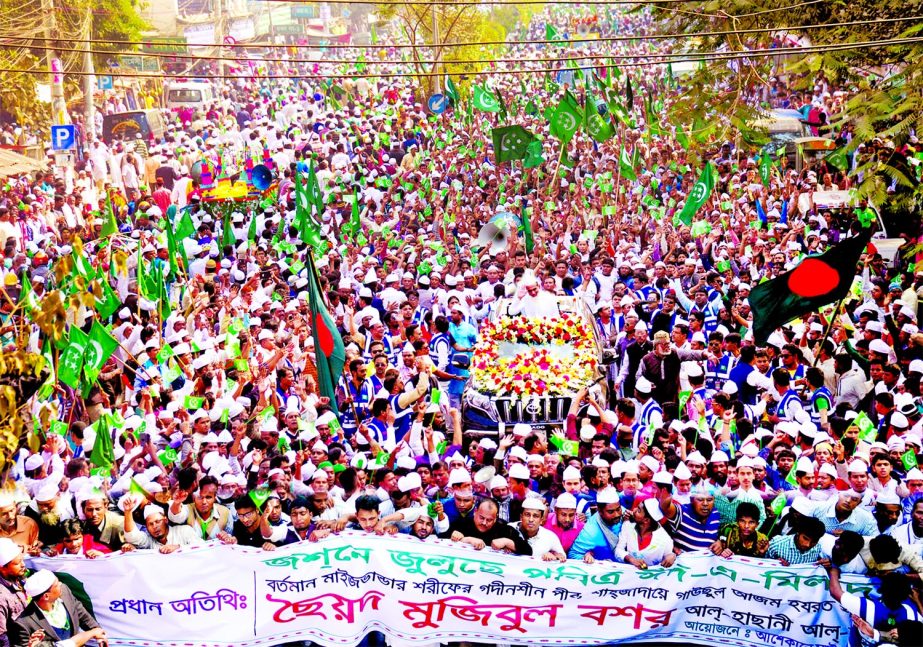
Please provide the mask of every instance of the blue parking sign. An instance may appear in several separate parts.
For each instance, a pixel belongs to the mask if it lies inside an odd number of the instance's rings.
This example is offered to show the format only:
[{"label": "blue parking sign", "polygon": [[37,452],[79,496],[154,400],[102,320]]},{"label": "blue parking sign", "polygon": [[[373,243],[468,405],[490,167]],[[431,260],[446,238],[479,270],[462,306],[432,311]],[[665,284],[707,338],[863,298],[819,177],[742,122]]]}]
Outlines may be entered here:
[{"label": "blue parking sign", "polygon": [[51,130],[52,150],[69,150],[76,147],[76,130],[74,125],[52,125]]},{"label": "blue parking sign", "polygon": [[110,75],[105,75],[97,77],[99,90],[112,90],[114,86],[113,85],[113,77]]}]

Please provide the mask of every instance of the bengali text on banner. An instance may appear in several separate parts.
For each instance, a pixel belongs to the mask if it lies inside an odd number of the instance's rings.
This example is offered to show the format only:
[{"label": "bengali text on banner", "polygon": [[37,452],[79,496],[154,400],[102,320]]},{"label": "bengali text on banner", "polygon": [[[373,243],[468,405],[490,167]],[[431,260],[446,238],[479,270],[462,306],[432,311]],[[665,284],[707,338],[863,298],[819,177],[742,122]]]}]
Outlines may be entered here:
[{"label": "bengali text on banner", "polygon": [[[112,645],[250,647],[307,639],[323,645],[354,645],[371,630],[383,631],[396,641],[419,643],[455,640],[565,645],[644,640],[683,643],[719,642],[728,646],[846,647],[850,618],[828,594],[825,571],[815,566],[784,567],[773,561],[719,558],[703,552],[682,555],[673,567],[642,570],[613,563],[549,562],[472,549],[445,541],[423,542],[407,536],[383,537],[346,532],[317,543],[298,543],[270,552],[234,546],[205,545],[164,556],[154,551],[112,555],[93,560],[62,557],[33,559],[31,565],[68,574],[83,584]],[[874,588],[867,578],[844,577],[845,589],[861,595]]]}]

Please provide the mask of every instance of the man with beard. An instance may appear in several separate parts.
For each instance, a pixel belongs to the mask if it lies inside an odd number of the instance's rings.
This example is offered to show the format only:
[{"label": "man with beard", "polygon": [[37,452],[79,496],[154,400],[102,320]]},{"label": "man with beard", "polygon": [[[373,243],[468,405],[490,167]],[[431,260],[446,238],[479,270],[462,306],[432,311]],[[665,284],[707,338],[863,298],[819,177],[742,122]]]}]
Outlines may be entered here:
[{"label": "man with beard", "polygon": [[544,527],[556,535],[566,553],[570,550],[576,538],[584,526],[584,522],[577,519],[577,500],[573,493],[565,492],[556,497],[553,514],[549,514]]},{"label": "man with beard", "polygon": [[519,532],[531,547],[533,556],[545,561],[566,561],[566,554],[556,534],[542,526],[542,522],[547,511],[542,499],[528,498],[522,504],[520,521],[510,525]]},{"label": "man with beard", "polygon": [[60,491],[57,485],[47,483],[40,488],[34,499],[26,509],[25,515],[37,523],[38,527],[38,540],[42,547],[53,546],[61,542],[63,537],[60,522],[73,518],[74,514],[71,508],[61,501]]},{"label": "man with beard", "polygon": [[422,541],[432,541],[436,539],[435,530],[435,523],[432,517],[427,514],[421,515],[414,521],[409,534],[414,537]]},{"label": "man with beard", "polygon": [[593,563],[597,560],[605,560],[614,561],[615,549],[618,543],[618,536],[621,528],[622,508],[618,491],[612,487],[607,487],[599,491],[597,495],[597,513],[588,519],[582,530],[573,543],[568,553],[568,559],[581,559],[587,563]]},{"label": "man with beard", "polygon": [[452,524],[449,531],[451,541],[467,543],[477,550],[481,550],[488,546],[495,550],[513,553],[520,555],[532,555],[532,548],[520,534],[499,518],[499,507],[493,499],[484,499],[477,505],[471,518],[460,519]]},{"label": "man with beard", "polygon": [[670,533],[673,538],[676,552],[710,549],[718,540],[720,524],[720,516],[715,507],[715,498],[714,491],[706,485],[698,485],[691,490],[690,504],[678,506],[668,497],[660,498],[660,507],[670,528]]},{"label": "man with beard", "polygon": [[9,538],[0,538],[0,647],[10,647],[9,632],[11,623],[22,613],[28,601],[24,588],[24,576],[26,571],[22,548]]},{"label": "man with beard", "polygon": [[107,509],[108,499],[102,491],[94,488],[88,488],[77,495],[78,505],[84,516],[84,527],[86,534],[90,535],[93,540],[107,546],[111,551],[126,550],[131,550],[135,547],[124,540],[124,521],[121,515]]},{"label": "man with beard", "polygon": [[38,525],[31,519],[18,513],[16,502],[10,495],[3,493],[0,497],[0,538],[9,538],[19,545],[26,551],[38,548],[37,542],[38,538]]},{"label": "man with beard", "polygon": [[198,544],[203,542],[202,538],[188,525],[168,525],[167,517],[159,506],[153,505],[147,505],[144,509],[144,520],[147,533],[142,532],[135,523],[133,516],[129,511],[131,506],[135,505],[134,497],[127,497],[123,504],[126,510],[124,517],[125,540],[140,549],[156,549],[163,554],[173,553],[182,546]]}]

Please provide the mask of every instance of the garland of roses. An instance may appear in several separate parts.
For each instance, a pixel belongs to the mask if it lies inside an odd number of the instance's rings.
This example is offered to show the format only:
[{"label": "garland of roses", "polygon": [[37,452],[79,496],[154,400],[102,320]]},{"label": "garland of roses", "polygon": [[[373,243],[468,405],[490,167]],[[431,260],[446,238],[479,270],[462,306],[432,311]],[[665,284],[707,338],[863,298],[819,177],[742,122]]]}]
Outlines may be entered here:
[{"label": "garland of roses", "polygon": [[[509,317],[486,323],[481,331],[480,340],[474,350],[472,367],[473,385],[480,391],[498,395],[522,397],[567,395],[592,382],[597,372],[597,349],[592,332],[583,319],[566,313],[560,317],[552,318]],[[499,357],[499,344],[504,342],[517,343],[537,346],[522,351],[511,357]],[[563,360],[538,345],[569,345],[575,353],[572,361]]]}]

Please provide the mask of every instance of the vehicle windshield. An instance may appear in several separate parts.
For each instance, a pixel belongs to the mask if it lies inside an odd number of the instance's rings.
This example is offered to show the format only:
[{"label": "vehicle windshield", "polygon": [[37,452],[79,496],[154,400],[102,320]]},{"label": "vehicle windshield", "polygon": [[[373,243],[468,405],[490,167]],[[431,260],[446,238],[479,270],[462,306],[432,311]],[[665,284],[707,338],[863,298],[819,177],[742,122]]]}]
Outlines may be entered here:
[{"label": "vehicle windshield", "polygon": [[202,101],[202,94],[200,90],[194,89],[183,88],[181,89],[171,89],[168,93],[168,101],[176,103],[198,103]]}]

